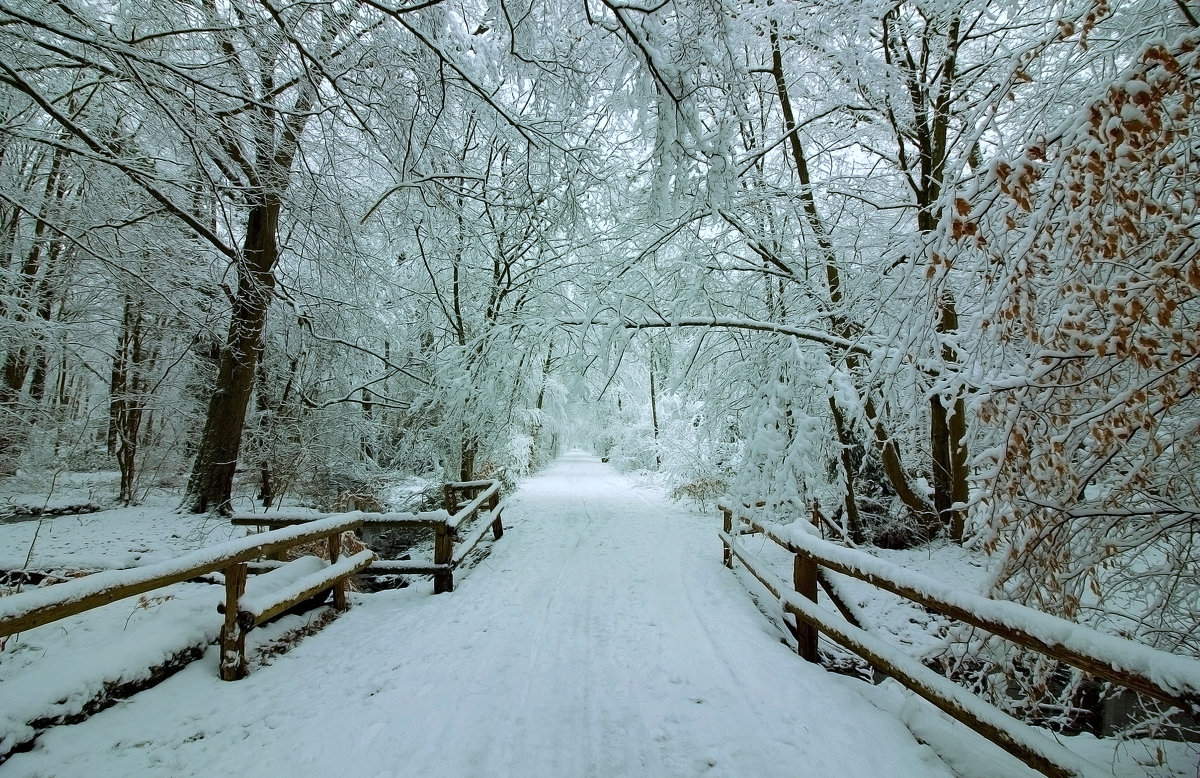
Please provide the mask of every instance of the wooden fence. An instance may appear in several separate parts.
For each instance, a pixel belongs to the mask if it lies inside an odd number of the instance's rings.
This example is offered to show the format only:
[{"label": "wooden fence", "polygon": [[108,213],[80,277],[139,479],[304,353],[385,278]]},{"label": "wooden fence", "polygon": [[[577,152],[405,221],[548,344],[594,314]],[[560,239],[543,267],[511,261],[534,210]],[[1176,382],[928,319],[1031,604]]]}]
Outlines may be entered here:
[{"label": "wooden fence", "polygon": [[[1078,625],[1012,602],[998,601],[954,590],[934,580],[879,560],[866,553],[827,542],[801,528],[787,527],[756,519],[722,506],[724,563],[731,568],[735,559],[780,601],[781,608],[795,617],[799,654],[809,661],[817,661],[817,636],[821,633],[867,660],[925,699],[1047,776],[1109,775],[1051,739],[1038,730],[1013,718],[860,627],[851,606],[839,596],[828,570],[856,578],[933,610],[1189,712],[1200,711],[1200,663]],[[765,562],[744,549],[738,537],[749,533],[760,534],[793,554],[793,580],[790,585],[773,573]],[[844,619],[816,605],[818,584],[824,588]]]},{"label": "wooden fence", "polygon": [[[454,572],[490,530],[497,541],[503,534],[502,512],[503,507],[498,480],[447,483],[443,489],[445,510],[425,513],[353,513],[363,528],[425,530],[431,533],[433,541],[433,560],[376,560],[364,570],[364,574],[432,574],[435,594],[454,591]],[[234,525],[277,528],[310,523],[317,519],[311,516],[273,512],[269,514],[237,514],[230,519]],[[473,521],[481,515],[484,519],[468,530]]]},{"label": "wooden fence", "polygon": [[[19,633],[107,604],[214,572],[224,573],[226,592],[224,607],[225,619],[221,634],[220,677],[226,681],[242,677],[248,672],[245,654],[245,632],[305,600],[332,589],[335,609],[346,609],[346,580],[368,566],[374,557],[370,550],[339,560],[341,532],[358,528],[360,521],[352,516],[341,516],[230,541],[146,567],[101,572],[45,588],[28,591],[0,599],[0,637]],[[262,556],[277,555],[299,544],[327,540],[330,564],[307,557],[284,565],[271,577],[261,576],[247,592],[247,563]]]},{"label": "wooden fence", "polygon": [[[334,609],[343,610],[348,606],[346,588],[350,577],[364,572],[433,574],[435,594],[454,590],[454,573],[489,530],[497,540],[503,535],[500,484],[492,480],[447,484],[444,491],[447,511],[424,514],[372,514],[357,512],[324,517],[251,514],[234,517],[234,524],[266,525],[269,531],[234,540],[145,567],[107,571],[0,599],[0,637],[32,629],[97,607],[211,573],[222,572],[225,580],[224,621],[221,633],[220,677],[228,681],[246,676],[245,638],[248,631],[298,604],[332,590]],[[428,528],[434,535],[434,561],[378,560],[370,549],[341,559],[341,533],[366,526]],[[313,542],[327,541],[329,564],[310,556],[287,562],[281,560],[290,548]],[[473,519],[486,512],[486,520],[459,537]],[[255,562],[268,557],[278,560],[270,563]],[[267,571],[260,575],[249,575],[252,569]]]}]

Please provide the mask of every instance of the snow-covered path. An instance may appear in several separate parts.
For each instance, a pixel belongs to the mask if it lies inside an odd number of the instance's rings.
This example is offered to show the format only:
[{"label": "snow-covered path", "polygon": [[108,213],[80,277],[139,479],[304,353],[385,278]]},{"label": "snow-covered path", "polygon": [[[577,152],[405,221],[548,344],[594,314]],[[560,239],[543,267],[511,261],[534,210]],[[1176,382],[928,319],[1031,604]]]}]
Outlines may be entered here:
[{"label": "snow-covered path", "polygon": [[721,566],[716,520],[636,488],[596,459],[576,452],[521,488],[506,511],[507,533],[449,595],[430,596],[428,584],[363,598],[350,612],[243,681],[224,684],[215,678],[215,651],[163,684],[77,726],[47,732],[33,752],[15,756],[0,768],[0,775],[172,775],[527,776],[742,775],[936,776],[947,769],[895,719],[870,706],[849,683],[802,662],[783,644],[732,575]]}]

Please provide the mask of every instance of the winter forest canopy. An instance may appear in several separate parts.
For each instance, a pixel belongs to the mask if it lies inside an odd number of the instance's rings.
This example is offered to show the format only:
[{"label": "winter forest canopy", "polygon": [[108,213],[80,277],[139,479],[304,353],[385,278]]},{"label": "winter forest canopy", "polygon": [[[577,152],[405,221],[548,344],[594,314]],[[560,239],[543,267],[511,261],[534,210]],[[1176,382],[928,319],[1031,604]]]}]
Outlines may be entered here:
[{"label": "winter forest canopy", "polygon": [[992,592],[1183,655],[1200,656],[1200,515],[1197,197],[1200,192],[1200,7],[1187,0],[885,0],[671,0],[662,3],[316,0],[2,0],[0,21],[0,478],[119,468],[122,502],[154,486],[177,486],[191,511],[289,497],[318,502],[386,475],[514,478],[539,467],[564,445],[587,447],[622,467],[661,469],[685,498],[730,498],[795,518],[819,509],[856,541],[907,545],[943,535],[987,552],[996,562]]}]

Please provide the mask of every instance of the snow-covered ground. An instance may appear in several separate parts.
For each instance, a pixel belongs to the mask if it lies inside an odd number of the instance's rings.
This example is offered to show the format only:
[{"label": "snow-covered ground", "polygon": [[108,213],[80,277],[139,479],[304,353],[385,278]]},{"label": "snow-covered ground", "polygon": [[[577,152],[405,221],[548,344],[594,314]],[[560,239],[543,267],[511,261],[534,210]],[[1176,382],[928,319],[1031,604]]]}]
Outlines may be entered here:
[{"label": "snow-covered ground", "polygon": [[94,570],[133,567],[160,561],[243,534],[244,529],[232,527],[227,520],[216,517],[175,513],[179,499],[156,495],[139,506],[78,515],[0,523],[0,570],[28,569],[47,570]]},{"label": "snow-covered ground", "polygon": [[[1025,775],[1026,770],[995,748],[891,685],[876,687],[827,673],[799,660],[754,605],[742,582],[722,566],[717,517],[668,501],[659,490],[636,486],[593,458],[576,452],[524,485],[507,504],[505,537],[458,581],[456,592],[432,597],[428,581],[404,590],[357,596],[350,612],[237,683],[218,681],[215,650],[158,686],[78,724],[47,731],[31,753],[15,755],[0,767],[0,776],[265,774],[607,776],[613,775],[850,776]],[[44,563],[142,563],[228,537],[226,526],[190,526],[186,517],[148,510],[122,512],[105,520],[62,518],[43,522],[33,556]],[[99,628],[71,620],[33,630],[0,654],[0,715],[0,726],[12,726],[30,707],[14,699],[53,686],[64,662],[90,666],[79,641],[101,654]],[[144,629],[147,641],[187,623],[214,631],[219,621],[200,585],[168,601],[115,603],[107,619],[128,644],[142,642],[123,632]],[[1171,752],[1175,768],[1139,768],[1147,753],[1114,750],[1104,740],[1064,739],[1118,775],[1192,775],[1196,763],[1184,748]],[[24,560],[34,523],[0,525],[0,560]],[[918,742],[902,720],[942,754]],[[172,610],[156,622],[154,608]]]}]

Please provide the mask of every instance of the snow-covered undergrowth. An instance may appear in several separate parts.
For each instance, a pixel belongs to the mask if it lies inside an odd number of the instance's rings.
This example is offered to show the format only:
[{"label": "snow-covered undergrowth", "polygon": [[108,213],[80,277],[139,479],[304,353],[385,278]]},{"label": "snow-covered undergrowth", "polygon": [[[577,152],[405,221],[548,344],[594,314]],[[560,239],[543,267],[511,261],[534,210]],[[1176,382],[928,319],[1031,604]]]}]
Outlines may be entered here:
[{"label": "snow-covered undergrowth", "polygon": [[[0,570],[32,569],[39,570],[94,570],[133,567],[165,559],[243,534],[244,530],[233,528],[226,520],[210,516],[175,513],[179,503],[179,495],[155,494],[139,506],[106,510],[74,516],[65,516],[0,523]],[[79,498],[74,491],[63,490],[60,499],[69,502]]]}]

